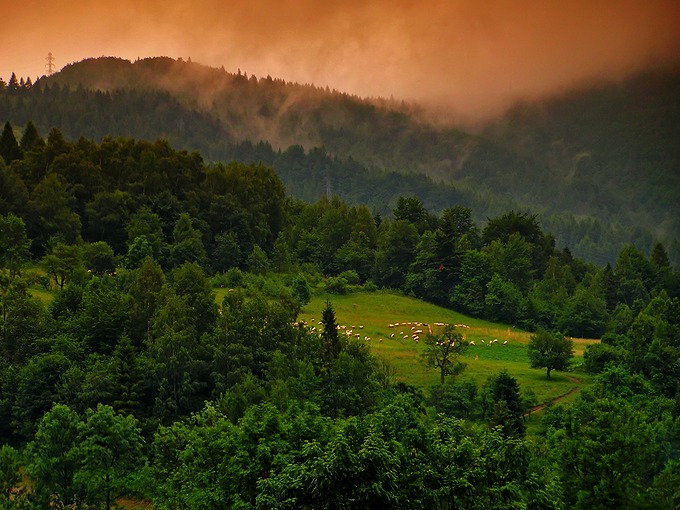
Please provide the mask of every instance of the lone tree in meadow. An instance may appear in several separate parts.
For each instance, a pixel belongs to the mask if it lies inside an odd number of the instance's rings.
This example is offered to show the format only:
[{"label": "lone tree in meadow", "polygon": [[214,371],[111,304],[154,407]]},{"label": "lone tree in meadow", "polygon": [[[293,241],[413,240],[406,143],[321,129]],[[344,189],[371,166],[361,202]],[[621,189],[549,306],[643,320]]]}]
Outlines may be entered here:
[{"label": "lone tree in meadow", "polygon": [[456,358],[464,353],[468,346],[468,342],[463,339],[461,334],[456,332],[454,326],[449,324],[445,326],[441,335],[434,335],[428,334],[425,338],[425,349],[421,355],[421,360],[428,368],[435,368],[440,370],[440,381],[443,386],[446,375],[458,375],[466,366]]},{"label": "lone tree in meadow", "polygon": [[547,378],[550,378],[550,372],[553,370],[561,371],[567,369],[574,354],[573,345],[573,340],[558,332],[552,332],[539,328],[536,333],[530,336],[530,340],[528,346],[528,354],[532,368],[547,368]]}]

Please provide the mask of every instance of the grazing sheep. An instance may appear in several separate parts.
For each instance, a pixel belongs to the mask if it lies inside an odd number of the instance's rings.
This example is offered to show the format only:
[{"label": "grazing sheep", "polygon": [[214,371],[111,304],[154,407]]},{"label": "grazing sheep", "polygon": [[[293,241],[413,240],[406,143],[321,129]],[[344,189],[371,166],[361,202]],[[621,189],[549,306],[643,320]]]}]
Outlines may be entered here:
[{"label": "grazing sheep", "polygon": [[473,340],[469,342],[469,345],[475,346],[476,345],[474,340]]},{"label": "grazing sheep", "polygon": [[481,341],[484,345],[486,343],[484,339],[481,339]]},{"label": "grazing sheep", "polygon": [[503,343],[503,345],[507,345],[508,343],[508,342],[506,339]]}]

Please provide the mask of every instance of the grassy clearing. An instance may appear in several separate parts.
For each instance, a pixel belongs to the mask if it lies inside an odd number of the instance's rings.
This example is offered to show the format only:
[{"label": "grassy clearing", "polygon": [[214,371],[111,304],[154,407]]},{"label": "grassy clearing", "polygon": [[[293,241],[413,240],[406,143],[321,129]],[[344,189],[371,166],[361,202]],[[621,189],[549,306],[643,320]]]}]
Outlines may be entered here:
[{"label": "grassy clearing", "polygon": [[[344,295],[315,295],[310,303],[301,310],[300,318],[309,322],[319,320],[327,298],[331,301],[336,314],[337,322],[359,335],[362,340],[367,336],[373,352],[383,360],[397,380],[424,388],[438,381],[438,372],[427,368],[421,364],[418,357],[424,344],[415,342],[411,336],[415,329],[423,329],[425,333],[428,328],[412,324],[416,322],[430,324],[439,323],[463,324],[470,328],[458,328],[468,341],[474,341],[476,345],[470,346],[462,360],[468,365],[461,377],[471,377],[480,385],[489,377],[504,369],[517,379],[523,391],[533,391],[539,403],[546,402],[566,393],[576,385],[566,374],[553,372],[548,380],[544,369],[530,369],[527,351],[530,333],[505,325],[468,317],[456,312],[395,293],[381,291],[372,293],[360,292]],[[585,347],[594,340],[574,339],[576,356],[575,361],[578,365]],[[590,382],[590,378],[585,375],[578,374],[582,387]],[[442,327],[432,326],[435,335]],[[496,343],[489,345],[496,338]],[[390,329],[389,324],[396,325]]]},{"label": "grassy clearing", "polygon": [[31,295],[40,299],[45,305],[49,305],[54,299],[54,292],[49,290],[44,289],[43,287],[32,286],[27,289]]}]

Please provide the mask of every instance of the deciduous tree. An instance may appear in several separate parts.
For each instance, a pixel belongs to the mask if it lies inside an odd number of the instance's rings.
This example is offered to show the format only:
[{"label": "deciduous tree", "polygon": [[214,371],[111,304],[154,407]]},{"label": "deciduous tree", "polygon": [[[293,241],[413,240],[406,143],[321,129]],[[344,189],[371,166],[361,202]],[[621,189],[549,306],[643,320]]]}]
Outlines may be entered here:
[{"label": "deciduous tree", "polygon": [[462,362],[458,361],[458,357],[464,353],[469,345],[467,341],[463,339],[462,334],[456,332],[453,325],[447,324],[440,335],[435,335],[427,334],[425,337],[425,348],[421,355],[421,361],[428,367],[440,370],[440,382],[443,386],[446,375],[455,375],[461,372],[465,366]]},{"label": "deciduous tree", "polygon": [[143,448],[144,442],[135,417],[116,414],[111,407],[99,404],[95,410],[89,409],[80,433],[80,442],[77,451],[81,466],[75,478],[87,488],[88,498],[91,502],[103,504],[105,510],[110,510],[115,497],[129,489],[130,477],[144,462]]},{"label": "deciduous tree", "polygon": [[552,332],[539,328],[536,333],[530,336],[530,340],[528,346],[528,354],[532,368],[546,368],[547,372],[547,378],[550,378],[550,372],[553,370],[566,370],[574,354],[573,345],[573,340],[557,332]]}]

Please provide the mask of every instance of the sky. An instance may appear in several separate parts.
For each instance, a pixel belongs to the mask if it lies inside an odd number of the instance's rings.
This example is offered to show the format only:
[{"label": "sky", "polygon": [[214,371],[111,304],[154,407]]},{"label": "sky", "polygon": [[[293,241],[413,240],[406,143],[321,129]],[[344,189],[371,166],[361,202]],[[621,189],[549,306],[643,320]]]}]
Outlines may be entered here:
[{"label": "sky", "polygon": [[650,66],[663,65],[680,60],[680,0],[207,0],[118,0],[114,2],[98,0],[0,0],[0,75],[6,82],[12,72],[33,79],[46,73],[46,56],[52,52],[56,69],[88,57],[115,56],[131,60],[153,56],[182,57],[206,65],[304,83],[312,83],[359,95],[414,100],[468,120],[496,115],[517,100],[539,98],[573,86],[603,80],[617,80]]}]

